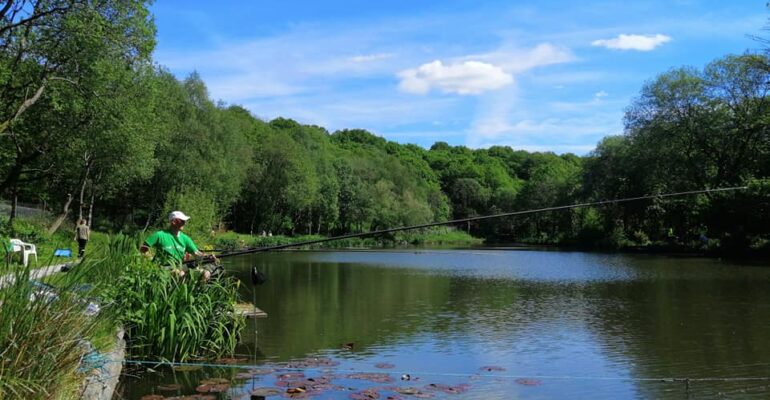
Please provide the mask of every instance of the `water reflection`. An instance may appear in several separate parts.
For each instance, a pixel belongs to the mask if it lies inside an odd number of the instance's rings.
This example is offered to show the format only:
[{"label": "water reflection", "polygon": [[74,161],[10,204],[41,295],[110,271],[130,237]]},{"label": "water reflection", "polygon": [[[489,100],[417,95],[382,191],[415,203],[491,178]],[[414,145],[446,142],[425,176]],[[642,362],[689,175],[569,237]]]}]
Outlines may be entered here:
[{"label": "water reflection", "polygon": [[[559,252],[488,250],[414,251],[329,252],[294,252],[259,254],[231,261],[227,267],[247,283],[250,265],[256,265],[268,275],[268,282],[253,292],[249,285],[242,286],[244,299],[251,299],[270,316],[247,329],[239,352],[253,355],[254,330],[258,330],[258,350],[254,365],[275,365],[310,356],[329,358],[341,363],[334,371],[372,371],[377,363],[391,363],[396,370],[449,385],[468,383],[471,387],[463,398],[683,398],[686,386],[680,381],[661,382],[658,378],[770,377],[770,323],[769,270],[763,267],[731,265],[717,260]],[[694,396],[714,397],[719,395],[764,398],[767,381],[692,381],[689,388]],[[483,366],[493,366],[501,369],[484,375]]]}]

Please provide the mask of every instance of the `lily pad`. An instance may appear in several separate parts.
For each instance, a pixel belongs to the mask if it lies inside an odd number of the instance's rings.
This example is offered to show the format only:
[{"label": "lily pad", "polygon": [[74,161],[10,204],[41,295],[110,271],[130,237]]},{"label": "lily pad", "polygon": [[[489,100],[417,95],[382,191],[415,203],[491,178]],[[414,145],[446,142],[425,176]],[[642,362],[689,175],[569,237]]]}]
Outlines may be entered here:
[{"label": "lily pad", "polygon": [[329,358],[310,357],[305,359],[293,361],[288,362],[285,364],[286,368],[312,368],[328,366],[336,366],[340,363]]},{"label": "lily pad", "polygon": [[164,385],[158,385],[157,390],[166,392],[171,391],[176,391],[180,389],[181,389],[181,385],[177,384],[168,384]]},{"label": "lily pad", "polygon": [[354,400],[375,400],[380,398],[380,394],[376,391],[368,389],[359,392],[351,393],[348,397]]},{"label": "lily pad", "polygon": [[418,388],[410,387],[398,387],[393,389],[395,391],[401,394],[410,395],[414,395],[420,393],[420,391]]},{"label": "lily pad", "polygon": [[200,384],[216,385],[221,384],[229,384],[230,380],[223,378],[208,378],[201,381],[200,380]]},{"label": "lily pad", "polygon": [[224,392],[228,390],[229,386],[228,384],[203,384],[196,387],[196,391],[200,393],[219,393]]},{"label": "lily pad", "polygon": [[379,383],[391,383],[395,381],[389,374],[383,373],[357,373],[355,374],[351,374],[346,377],[353,379],[367,380]]},{"label": "lily pad", "polygon": [[275,388],[265,387],[259,387],[261,388],[256,388],[249,393],[253,396],[261,396],[265,397],[279,395],[283,392],[280,390]]}]

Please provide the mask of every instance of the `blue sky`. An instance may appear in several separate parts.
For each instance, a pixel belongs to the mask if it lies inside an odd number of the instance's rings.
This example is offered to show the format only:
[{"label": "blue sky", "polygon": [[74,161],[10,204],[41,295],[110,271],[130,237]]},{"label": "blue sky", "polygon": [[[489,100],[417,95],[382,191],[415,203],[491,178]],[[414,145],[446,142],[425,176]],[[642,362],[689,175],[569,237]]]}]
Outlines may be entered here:
[{"label": "blue sky", "polygon": [[158,0],[152,7],[159,33],[155,59],[181,79],[197,70],[206,83],[213,99],[244,106],[257,117],[267,121],[280,116],[329,129],[362,128],[399,143],[414,143],[427,148],[437,141],[480,149],[499,144],[530,151],[585,154],[593,149],[602,137],[623,133],[623,114],[646,82],[669,69],[685,66],[701,67],[724,55],[763,51],[763,45],[751,36],[770,37],[765,0],[710,1],[682,0],[650,1],[582,1],[555,0],[521,1],[445,0],[325,1],[265,0],[218,2]]}]

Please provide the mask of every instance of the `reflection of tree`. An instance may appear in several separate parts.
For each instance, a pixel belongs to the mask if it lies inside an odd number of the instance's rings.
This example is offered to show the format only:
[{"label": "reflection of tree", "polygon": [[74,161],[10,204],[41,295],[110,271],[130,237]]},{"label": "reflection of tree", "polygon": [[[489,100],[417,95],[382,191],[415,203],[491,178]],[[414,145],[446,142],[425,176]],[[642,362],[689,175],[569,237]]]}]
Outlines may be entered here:
[{"label": "reflection of tree", "polygon": [[[449,278],[405,273],[401,270],[381,268],[359,268],[351,264],[312,262],[310,257],[301,254],[259,255],[255,258],[261,270],[265,271],[269,280],[265,285],[258,288],[257,305],[269,314],[268,320],[259,320],[260,349],[269,357],[284,360],[323,350],[340,348],[342,343],[354,342],[356,350],[363,349],[372,344],[380,344],[395,333],[401,336],[419,331],[423,323],[412,310],[425,307],[436,308],[447,303]],[[243,298],[251,300],[251,293],[244,292]],[[250,282],[243,271],[243,282]],[[251,340],[247,334],[243,341],[247,343]]]},{"label": "reflection of tree", "polygon": [[[655,267],[656,271],[670,271],[651,280],[617,281],[593,285],[591,296],[602,300],[586,307],[592,315],[590,327],[598,337],[609,358],[621,359],[634,369],[632,376],[639,378],[680,377],[694,378],[770,376],[770,346],[767,340],[770,335],[770,294],[766,289],[766,284],[745,270],[730,271],[728,275],[717,275],[700,260],[676,260],[677,267],[672,266],[671,260],[663,260],[658,266],[647,261],[639,270]],[[769,382],[692,382],[693,393],[699,396],[713,396],[720,392],[767,384]],[[638,383],[643,398],[682,398],[685,386],[649,382]],[[700,276],[684,277],[681,267],[698,267]],[[680,272],[670,272],[671,267]]]},{"label": "reflection of tree", "polygon": [[[383,268],[346,263],[318,261],[317,253],[285,253],[281,254],[259,254],[252,260],[267,274],[269,281],[257,289],[257,306],[268,313],[268,319],[258,321],[260,350],[273,361],[302,357],[310,353],[331,349],[339,349],[343,343],[354,342],[356,351],[395,342],[408,342],[405,337],[425,333],[445,338],[480,337],[491,344],[505,347],[511,342],[531,335],[531,327],[558,324],[561,329],[581,329],[586,311],[581,307],[575,307],[572,299],[580,297],[578,287],[564,288],[542,283],[518,284],[507,279],[501,279],[435,274],[436,270],[417,270],[391,267]],[[247,328],[242,343],[253,343],[252,330]],[[241,280],[249,282],[245,264],[240,268]],[[242,295],[244,299],[251,300],[250,283]]]}]

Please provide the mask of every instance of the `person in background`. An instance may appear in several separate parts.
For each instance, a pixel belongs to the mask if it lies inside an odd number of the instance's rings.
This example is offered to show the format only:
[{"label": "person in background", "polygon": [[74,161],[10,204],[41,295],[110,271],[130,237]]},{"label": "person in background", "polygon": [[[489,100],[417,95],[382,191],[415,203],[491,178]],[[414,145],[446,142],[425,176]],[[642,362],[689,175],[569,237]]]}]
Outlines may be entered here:
[{"label": "person in background", "polygon": [[[174,268],[177,274],[184,276],[185,272],[181,267],[187,253],[200,257],[206,256],[196,245],[191,238],[181,231],[190,217],[179,211],[173,211],[168,215],[169,223],[169,228],[155,232],[147,238],[139,249],[142,254],[147,254],[150,249],[154,249],[154,253],[153,260],[164,266],[170,266]],[[208,280],[212,274],[209,270],[203,270],[203,279]]]},{"label": "person in background", "polygon": [[90,237],[90,230],[87,224],[87,220],[81,218],[78,222],[75,231],[75,239],[78,243],[78,258],[82,258],[84,255],[85,248]]}]

